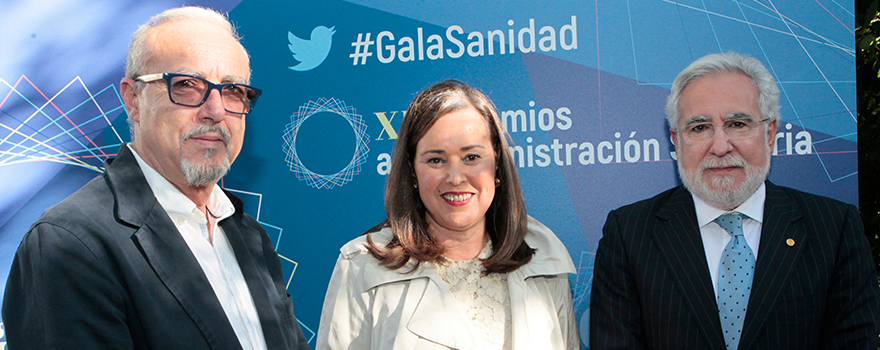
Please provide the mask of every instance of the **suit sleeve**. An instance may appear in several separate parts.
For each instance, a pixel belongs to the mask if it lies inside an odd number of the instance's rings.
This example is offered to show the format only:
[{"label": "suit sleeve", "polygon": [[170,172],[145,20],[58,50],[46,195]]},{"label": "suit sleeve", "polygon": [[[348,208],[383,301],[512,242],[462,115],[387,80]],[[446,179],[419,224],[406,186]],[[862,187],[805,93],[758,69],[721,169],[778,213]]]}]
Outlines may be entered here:
[{"label": "suit sleeve", "polygon": [[637,289],[621,233],[616,212],[612,211],[608,215],[603,230],[603,238],[600,239],[595,257],[590,310],[590,347],[595,350],[610,349],[642,349],[641,338],[641,313]]},{"label": "suit sleeve", "polygon": [[367,305],[368,293],[362,292],[359,287],[362,283],[358,277],[362,267],[345,256],[340,255],[334,268],[324,301],[316,343],[316,350],[339,349],[351,350],[370,349],[371,345],[371,323],[368,319]]},{"label": "suit sleeve", "polygon": [[108,257],[71,231],[48,223],[39,223],[25,236],[14,258],[6,287],[2,310],[8,349],[133,349],[133,341],[126,323],[127,314],[124,288],[112,269],[106,262]]},{"label": "suit sleeve", "polygon": [[866,239],[863,227],[855,207],[848,204],[843,224],[836,268],[829,285],[827,308],[828,314],[827,325],[824,329],[826,342],[829,349],[857,349],[876,350],[878,345],[878,333],[880,333],[880,287],[878,287],[877,272],[871,256],[870,247]]}]

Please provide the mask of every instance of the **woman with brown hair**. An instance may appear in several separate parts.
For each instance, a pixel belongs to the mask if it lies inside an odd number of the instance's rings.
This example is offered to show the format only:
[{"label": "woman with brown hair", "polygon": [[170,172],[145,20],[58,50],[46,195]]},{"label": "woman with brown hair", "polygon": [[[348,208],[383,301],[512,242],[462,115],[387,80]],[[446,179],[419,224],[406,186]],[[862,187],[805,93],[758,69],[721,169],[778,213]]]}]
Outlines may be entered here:
[{"label": "woman with brown hair", "polygon": [[410,105],[401,126],[386,187],[385,206],[388,219],[366,234],[343,246],[325,298],[317,342],[317,349],[580,349],[568,278],[575,270],[566,248],[548,228],[527,215],[517,174],[499,118],[491,101],[477,90],[459,81],[450,80],[436,84],[421,92]]}]

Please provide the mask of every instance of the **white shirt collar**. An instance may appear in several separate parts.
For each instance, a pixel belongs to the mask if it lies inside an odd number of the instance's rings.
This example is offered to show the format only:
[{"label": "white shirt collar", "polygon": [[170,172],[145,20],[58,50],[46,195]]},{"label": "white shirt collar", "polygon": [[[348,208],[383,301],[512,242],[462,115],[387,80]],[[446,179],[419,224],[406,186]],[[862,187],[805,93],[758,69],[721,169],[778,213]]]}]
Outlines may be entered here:
[{"label": "white shirt collar", "polygon": [[712,222],[719,216],[725,213],[734,211],[739,212],[760,223],[763,223],[763,212],[766,195],[766,187],[763,182],[758,189],[742,204],[730,211],[723,210],[713,207],[692,193],[699,227],[703,227]]},{"label": "white shirt collar", "polygon": [[[187,197],[178,189],[142,159],[132,146],[128,144],[129,148],[136,159],[149,185],[160,204],[169,215],[174,214],[186,216],[198,210],[194,202]],[[236,211],[231,201],[222,190],[219,185],[214,184],[211,195],[209,199],[209,211],[216,217],[217,222],[232,215]]]}]

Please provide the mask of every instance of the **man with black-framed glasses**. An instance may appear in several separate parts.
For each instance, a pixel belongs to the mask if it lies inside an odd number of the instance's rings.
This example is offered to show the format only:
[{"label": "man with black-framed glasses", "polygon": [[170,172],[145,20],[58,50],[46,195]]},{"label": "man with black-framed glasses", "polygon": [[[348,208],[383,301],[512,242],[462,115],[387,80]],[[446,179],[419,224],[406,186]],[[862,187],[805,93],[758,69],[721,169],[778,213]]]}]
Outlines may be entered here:
[{"label": "man with black-framed glasses", "polygon": [[779,90],[772,75],[758,59],[733,52],[704,56],[685,68],[673,82],[666,108],[671,137],[675,146],[679,176],[683,184],[654,197],[613,210],[608,215],[596,253],[591,298],[590,331],[591,349],[805,349],[876,350],[880,325],[880,292],[871,253],[856,206],[776,185],[767,180],[779,119]]},{"label": "man with black-framed glasses", "polygon": [[250,85],[249,58],[232,25],[222,14],[204,8],[186,7],[164,11],[139,28],[133,36],[120,93],[128,113],[132,142],[121,147],[117,158],[106,161],[106,172],[45,213],[23,238],[9,274],[2,310],[8,349],[309,349],[307,342],[294,315],[278,256],[269,237],[255,219],[243,213],[242,201],[217,185],[241,151],[246,121],[250,116],[262,91]]}]

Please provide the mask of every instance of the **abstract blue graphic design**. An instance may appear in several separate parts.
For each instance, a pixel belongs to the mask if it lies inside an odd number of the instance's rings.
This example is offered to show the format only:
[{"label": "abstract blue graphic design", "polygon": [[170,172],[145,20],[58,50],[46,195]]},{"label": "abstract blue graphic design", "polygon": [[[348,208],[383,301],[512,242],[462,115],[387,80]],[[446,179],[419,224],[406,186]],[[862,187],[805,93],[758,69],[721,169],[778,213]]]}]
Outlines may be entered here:
[{"label": "abstract blue graphic design", "polygon": [[[290,170],[296,174],[297,179],[304,181],[310,186],[317,189],[331,189],[336,186],[342,186],[351,180],[353,176],[360,173],[361,165],[365,163],[368,152],[369,137],[366,133],[366,126],[361,115],[357,114],[355,109],[334,98],[320,98],[317,102],[311,101],[300,107],[298,111],[291,116],[291,123],[285,127],[283,148],[286,155],[285,160],[288,164]],[[326,175],[318,174],[305,167],[297,154],[296,145],[297,135],[303,122],[315,114],[322,112],[330,112],[338,115],[347,120],[355,134],[356,144],[355,150],[350,163],[337,173]]]}]

